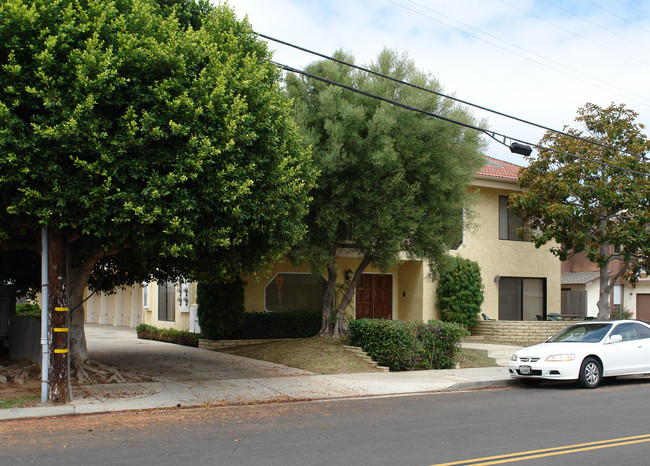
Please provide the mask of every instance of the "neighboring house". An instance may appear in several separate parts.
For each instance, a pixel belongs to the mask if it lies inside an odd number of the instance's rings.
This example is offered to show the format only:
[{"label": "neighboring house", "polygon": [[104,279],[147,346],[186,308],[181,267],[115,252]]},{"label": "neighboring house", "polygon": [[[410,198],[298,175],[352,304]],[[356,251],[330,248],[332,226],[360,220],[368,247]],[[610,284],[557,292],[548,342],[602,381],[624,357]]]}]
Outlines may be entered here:
[{"label": "neighboring house", "polygon": [[[589,261],[584,253],[578,253],[562,263],[562,314],[575,314],[587,317],[597,317],[598,311],[597,304],[599,297],[600,276],[597,264]],[[637,283],[633,285],[623,279],[619,279],[612,290],[610,297],[610,309],[624,309],[632,312],[636,319],[650,320],[650,279],[647,273],[642,273]],[[620,267],[620,263],[613,261],[608,268],[612,274],[616,267]]]},{"label": "neighboring house", "polygon": [[[543,317],[549,312],[560,312],[560,261],[545,248],[536,249],[532,243],[518,238],[517,229],[523,225],[523,221],[508,211],[508,195],[520,190],[517,180],[519,166],[486,157],[486,165],[476,175],[468,190],[477,195],[477,204],[472,208],[476,215],[471,228],[466,228],[461,245],[451,253],[477,261],[481,268],[485,297],[481,312],[495,320],[536,320],[538,315]],[[368,268],[359,280],[349,313],[351,318],[368,317],[407,320],[421,320],[438,319],[440,315],[436,305],[436,284],[428,279],[428,265],[420,260],[411,260],[404,256],[397,265],[383,274],[378,269]],[[164,328],[197,330],[195,315],[195,285],[183,285],[182,289],[173,285],[161,286],[151,284],[144,288],[137,287],[108,297],[92,297],[87,306],[87,321],[134,326],[141,322]],[[247,312],[284,311],[307,309],[319,310],[324,287],[324,279],[304,266],[300,268],[286,262],[276,264],[266,272],[245,278],[245,307]],[[338,253],[339,285],[355,268],[361,259],[351,250],[342,249]],[[129,303],[138,308],[135,312],[129,307]]]}]

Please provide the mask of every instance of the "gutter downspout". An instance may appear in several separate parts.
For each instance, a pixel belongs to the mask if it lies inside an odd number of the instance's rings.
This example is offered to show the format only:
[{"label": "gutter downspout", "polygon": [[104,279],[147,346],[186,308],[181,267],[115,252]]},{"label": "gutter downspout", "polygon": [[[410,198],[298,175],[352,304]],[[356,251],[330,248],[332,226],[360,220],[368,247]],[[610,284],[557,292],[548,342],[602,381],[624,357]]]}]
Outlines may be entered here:
[{"label": "gutter downspout", "polygon": [[41,364],[42,374],[41,397],[41,403],[46,403],[48,398],[49,384],[49,350],[48,327],[49,305],[49,294],[48,290],[49,284],[48,237],[48,232],[47,228],[42,228],[42,247],[41,266],[42,285],[41,318],[41,334],[42,360]]}]

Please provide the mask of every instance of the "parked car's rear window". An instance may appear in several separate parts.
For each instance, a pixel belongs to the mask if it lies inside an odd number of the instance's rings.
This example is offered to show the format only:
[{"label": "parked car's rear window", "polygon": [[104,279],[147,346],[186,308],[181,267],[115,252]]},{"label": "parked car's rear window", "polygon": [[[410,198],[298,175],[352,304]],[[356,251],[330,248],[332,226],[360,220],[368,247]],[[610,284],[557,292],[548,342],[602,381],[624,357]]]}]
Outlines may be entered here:
[{"label": "parked car's rear window", "polygon": [[594,324],[578,324],[567,328],[547,340],[549,342],[588,342],[592,343],[601,341],[607,334],[611,328],[613,324],[605,323],[598,323]]}]

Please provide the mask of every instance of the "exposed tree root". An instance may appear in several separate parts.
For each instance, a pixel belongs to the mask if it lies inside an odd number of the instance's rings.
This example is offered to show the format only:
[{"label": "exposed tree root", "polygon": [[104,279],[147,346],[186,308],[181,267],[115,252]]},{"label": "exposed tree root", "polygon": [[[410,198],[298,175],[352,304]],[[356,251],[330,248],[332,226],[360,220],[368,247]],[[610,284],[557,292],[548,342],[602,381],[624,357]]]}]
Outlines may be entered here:
[{"label": "exposed tree root", "polygon": [[72,361],[71,379],[72,377],[78,385],[98,384],[119,383],[123,383],[129,381],[143,381],[140,377],[129,374],[123,374],[115,368],[107,366],[95,361],[89,360],[84,361]]}]

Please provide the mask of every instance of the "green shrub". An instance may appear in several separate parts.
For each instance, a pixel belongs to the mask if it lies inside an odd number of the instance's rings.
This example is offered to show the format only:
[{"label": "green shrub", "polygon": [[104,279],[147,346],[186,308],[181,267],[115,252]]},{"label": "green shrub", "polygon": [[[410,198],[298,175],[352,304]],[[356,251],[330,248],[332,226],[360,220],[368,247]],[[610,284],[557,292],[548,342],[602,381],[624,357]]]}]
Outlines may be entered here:
[{"label": "green shrub", "polygon": [[484,299],[482,282],[479,265],[471,260],[458,257],[451,257],[441,271],[437,293],[440,312],[443,321],[454,322],[464,325],[466,328],[476,326],[479,313]]},{"label": "green shrub", "polygon": [[381,365],[387,366],[393,371],[409,370],[415,367],[417,355],[417,341],[414,323],[408,322],[379,319],[359,319],[348,322],[349,342],[354,346],[359,346],[371,357]]},{"label": "green shrub", "polygon": [[16,315],[27,315],[31,316],[40,317],[41,315],[41,310],[38,304],[24,303],[26,304],[16,304]]},{"label": "green shrub", "polygon": [[374,319],[360,319],[349,322],[348,327],[350,344],[361,347],[370,356],[380,364],[387,366],[393,371],[407,370],[414,369],[418,363],[424,368],[428,369],[433,368],[440,369],[452,367],[454,362],[453,358],[460,348],[460,341],[469,334],[462,326],[453,323],[430,321],[426,323],[418,322],[408,322]]},{"label": "green shrub", "polygon": [[616,308],[611,310],[610,315],[610,320],[624,320],[631,319],[633,315],[633,312],[623,307],[619,307],[621,308]]},{"label": "green shrub", "polygon": [[160,329],[150,325],[144,324],[139,324],[136,329],[138,338],[165,342],[194,347],[198,347],[198,343],[201,335],[192,333],[185,331],[181,331],[173,329]]},{"label": "green shrub", "polygon": [[228,339],[241,332],[244,325],[244,282],[239,278],[230,282],[224,283],[198,283],[197,291],[198,318],[202,333],[209,339]]},{"label": "green shrub", "polygon": [[430,321],[426,323],[419,323],[417,329],[417,336],[420,346],[418,352],[420,362],[425,369],[444,369],[451,368],[454,364],[454,358],[460,349],[460,344],[463,339],[469,335],[469,332],[459,324],[448,322]]}]

